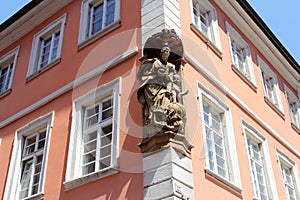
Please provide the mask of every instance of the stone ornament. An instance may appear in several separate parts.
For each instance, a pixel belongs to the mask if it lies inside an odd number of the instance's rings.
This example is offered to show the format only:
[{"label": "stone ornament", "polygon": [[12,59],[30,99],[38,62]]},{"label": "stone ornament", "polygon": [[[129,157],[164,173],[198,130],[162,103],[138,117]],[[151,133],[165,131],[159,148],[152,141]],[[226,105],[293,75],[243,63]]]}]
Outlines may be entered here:
[{"label": "stone ornament", "polygon": [[185,114],[185,110],[182,104],[181,75],[180,73],[183,60],[182,56],[183,50],[181,41],[173,30],[164,29],[159,33],[154,35],[147,40],[143,50],[144,56],[140,59],[141,65],[137,77],[140,82],[140,87],[137,92],[138,96],[138,101],[143,105],[143,125],[144,139],[160,133],[169,132],[184,134]]}]

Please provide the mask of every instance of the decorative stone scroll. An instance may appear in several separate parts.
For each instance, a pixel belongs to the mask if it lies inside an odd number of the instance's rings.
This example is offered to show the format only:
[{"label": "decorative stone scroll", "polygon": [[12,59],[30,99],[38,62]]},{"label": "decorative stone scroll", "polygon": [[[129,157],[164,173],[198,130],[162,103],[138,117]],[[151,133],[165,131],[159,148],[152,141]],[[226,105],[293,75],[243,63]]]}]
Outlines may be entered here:
[{"label": "decorative stone scroll", "polygon": [[163,29],[162,32],[155,34],[146,41],[143,51],[144,56],[140,60],[141,63],[137,78],[140,82],[140,87],[137,92],[138,96],[138,101],[143,105],[143,123],[144,141],[155,135],[160,135],[164,134],[169,135],[184,134],[185,122],[185,110],[182,103],[182,96],[183,94],[181,85],[182,85],[181,77],[182,65],[184,64],[183,57],[183,47],[181,39],[177,35],[174,30]]}]

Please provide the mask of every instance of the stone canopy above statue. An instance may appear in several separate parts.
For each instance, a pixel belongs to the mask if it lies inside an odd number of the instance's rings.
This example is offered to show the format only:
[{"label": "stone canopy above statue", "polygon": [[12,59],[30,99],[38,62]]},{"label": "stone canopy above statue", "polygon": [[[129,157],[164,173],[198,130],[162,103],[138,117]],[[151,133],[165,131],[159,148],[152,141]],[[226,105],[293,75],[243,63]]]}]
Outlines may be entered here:
[{"label": "stone canopy above statue", "polygon": [[184,65],[183,55],[184,51],[182,41],[173,29],[169,30],[170,29],[163,29],[162,31],[153,35],[149,38],[147,39],[143,49],[143,54],[144,56],[140,59],[144,59],[159,58],[161,53],[161,49],[165,46],[168,46],[171,51],[169,56],[168,61],[169,62],[175,65],[175,69],[178,71],[180,68],[183,63]]}]

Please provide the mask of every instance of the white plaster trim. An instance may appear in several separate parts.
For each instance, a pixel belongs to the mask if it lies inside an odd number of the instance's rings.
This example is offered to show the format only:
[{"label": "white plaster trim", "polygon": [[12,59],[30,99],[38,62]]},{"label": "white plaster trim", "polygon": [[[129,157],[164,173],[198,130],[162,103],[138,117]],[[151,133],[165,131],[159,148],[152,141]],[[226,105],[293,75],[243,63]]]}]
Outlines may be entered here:
[{"label": "white plaster trim", "polygon": [[5,200],[14,199],[18,199],[21,173],[21,155],[22,150],[23,136],[27,136],[31,134],[35,130],[44,127],[46,128],[47,132],[45,144],[45,155],[44,153],[45,158],[43,166],[42,173],[43,173],[41,177],[42,181],[41,187],[36,195],[38,196],[43,195],[44,191],[47,163],[50,145],[51,133],[52,128],[54,119],[54,111],[38,118],[19,129],[16,132],[14,140],[12,153],[10,161],[9,167],[3,199]]},{"label": "white plaster trim", "polygon": [[[264,175],[268,196],[269,198],[273,200],[277,200],[279,199],[275,182],[275,176],[274,178],[272,163],[270,158],[270,154],[269,150],[268,143],[264,136],[259,133],[254,127],[246,122],[246,121],[242,120],[242,134],[244,135],[245,147],[248,147],[247,146],[247,138],[248,138],[252,139],[255,143],[260,144],[262,145],[261,151],[263,159],[263,167]],[[251,177],[253,183],[253,176],[251,170],[250,157],[247,148],[246,148],[246,152],[248,157],[249,173]],[[253,187],[253,194],[255,195],[254,186]],[[255,196],[254,199],[258,199],[259,198]]]},{"label": "white plaster trim", "polygon": [[[205,102],[215,109],[219,113],[224,116],[223,123],[225,123],[224,128],[223,127],[226,136],[224,136],[224,145],[226,157],[225,156],[228,176],[226,179],[222,177],[215,172],[209,169],[209,161],[207,157],[206,158],[206,170],[212,171],[210,172],[216,175],[213,177],[220,177],[221,181],[226,184],[231,183],[230,185],[236,185],[236,187],[241,188],[241,180],[239,167],[238,163],[238,159],[235,139],[233,126],[232,123],[232,117],[230,108],[226,105],[214,94],[198,82],[197,85],[198,89],[199,103],[199,107],[201,114],[200,118],[202,122],[202,130],[205,130],[204,120],[202,115],[203,111],[203,102]],[[206,142],[206,135],[204,133],[202,136],[204,141],[205,151],[206,156],[207,154],[208,148]],[[223,179],[227,181],[222,181]]]},{"label": "white plaster trim", "polygon": [[195,58],[190,53],[186,51],[185,53],[185,57],[187,61],[191,63],[194,68],[198,71],[205,74],[205,76],[209,78],[209,80],[216,84],[216,86],[223,90],[236,104],[237,104],[248,114],[255,119],[257,123],[261,125],[264,128],[275,138],[280,142],[288,149],[293,153],[299,158],[300,158],[300,152],[298,151],[291,145],[282,137],[275,131],[264,121],[252,110],[243,102],[230,90],[219,80],[211,73]]},{"label": "white plaster trim", "polygon": [[72,81],[54,92],[39,100],[15,114],[0,122],[0,128],[2,128],[7,125],[27,114],[33,111],[49,102],[53,100],[59,96],[80,85],[90,79],[98,75],[107,69],[111,68],[124,61],[136,54],[138,53],[138,47],[136,47],[123,53],[109,61],[89,72]]},{"label": "white plaster trim", "polygon": [[108,25],[108,26],[103,27],[103,29],[93,35],[91,35],[87,36],[87,32],[91,31],[90,30],[90,25],[89,18],[88,14],[90,9],[90,5],[94,5],[100,3],[107,3],[103,2],[106,0],[83,0],[82,3],[81,9],[80,24],[79,32],[78,43],[79,48],[83,48],[82,47],[87,45],[88,44],[84,42],[90,38],[98,38],[104,34],[103,32],[106,32],[112,30],[112,29],[108,27],[112,26],[115,27],[116,23],[119,24],[120,18],[121,3],[120,0],[116,0],[115,2],[114,21],[113,23]]},{"label": "white plaster trim", "polygon": [[[284,116],[283,117],[283,119],[285,115],[283,107],[282,102],[277,76],[273,71],[266,63],[264,60],[257,55],[258,67],[259,65],[260,70],[260,74],[264,92],[264,95],[267,100],[270,100],[267,102],[274,106],[275,110],[278,109],[280,115]],[[275,82],[274,83],[275,94],[278,105],[274,104],[274,103],[269,97],[265,88],[264,78],[262,74],[263,71],[267,76],[273,78]]]},{"label": "white plaster trim", "polygon": [[[228,37],[228,41],[230,48],[231,58],[232,62],[232,66],[241,74],[243,78],[256,88],[256,82],[253,69],[253,65],[252,61],[250,48],[248,44],[233,27],[226,21],[225,22]],[[246,51],[246,58],[245,62],[246,66],[244,66],[248,69],[249,75],[249,77],[246,76],[239,68],[234,61],[234,56],[235,56],[232,51],[232,40],[236,43],[240,44]]]},{"label": "white plaster trim", "polygon": [[[65,181],[64,183],[65,187],[65,190],[71,189],[78,186],[103,177],[108,176],[112,174],[118,173],[119,165],[118,161],[119,153],[118,151],[119,147],[119,129],[120,107],[120,99],[122,84],[122,78],[117,78],[117,79],[93,89],[89,92],[73,101],[71,134],[70,137],[68,158]],[[113,106],[113,119],[112,141],[111,146],[112,144],[111,164],[110,168],[98,171],[91,174],[83,175],[81,173],[82,153],[81,148],[83,139],[82,135],[83,129],[82,131],[83,108],[88,106],[94,103],[99,99],[104,100],[108,96],[112,96],[114,101]]]},{"label": "white plaster trim", "polygon": [[299,198],[300,196],[300,181],[299,177],[300,177],[298,172],[298,168],[295,162],[292,160],[280,150],[278,149],[280,148],[275,147],[276,152],[277,156],[277,160],[279,165],[279,171],[280,171],[283,187],[284,185],[283,179],[281,171],[281,167],[280,165],[283,164],[288,167],[292,168],[292,174],[294,179],[295,187],[296,198]]},{"label": "white plaster trim", "polygon": [[[2,64],[7,64],[6,62],[10,61],[10,59],[13,63],[11,78],[8,88],[6,91],[10,90],[12,87],[12,86],[14,75],[15,70],[18,56],[19,55],[20,45],[18,46],[4,55],[0,57],[0,68],[2,68]],[[4,91],[2,94],[5,93]]]},{"label": "white plaster trim", "polygon": [[[67,12],[60,17],[45,27],[37,33],[34,35],[32,43],[32,48],[29,62],[27,74],[26,78],[28,78],[32,75],[45,69],[43,69],[52,66],[51,63],[56,61],[56,60],[61,58],[62,49],[62,45],[64,36],[64,29],[66,24]],[[59,43],[57,49],[57,55],[55,59],[49,63],[44,67],[41,69],[39,67],[41,47],[41,39],[45,39],[46,36],[46,38],[50,35],[57,31],[58,29],[60,32],[59,39]],[[50,51],[52,50],[51,48]]]}]

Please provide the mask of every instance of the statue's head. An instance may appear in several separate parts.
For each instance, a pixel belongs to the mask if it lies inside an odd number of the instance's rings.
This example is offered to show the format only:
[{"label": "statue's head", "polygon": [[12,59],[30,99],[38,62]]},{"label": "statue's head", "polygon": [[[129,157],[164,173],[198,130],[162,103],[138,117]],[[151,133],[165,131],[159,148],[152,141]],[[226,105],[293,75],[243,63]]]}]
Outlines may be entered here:
[{"label": "statue's head", "polygon": [[161,57],[164,62],[167,62],[168,58],[170,54],[170,49],[167,43],[166,43],[161,50]]}]

